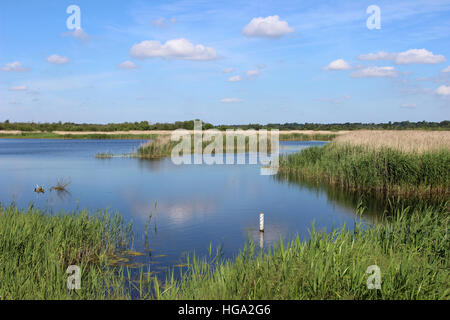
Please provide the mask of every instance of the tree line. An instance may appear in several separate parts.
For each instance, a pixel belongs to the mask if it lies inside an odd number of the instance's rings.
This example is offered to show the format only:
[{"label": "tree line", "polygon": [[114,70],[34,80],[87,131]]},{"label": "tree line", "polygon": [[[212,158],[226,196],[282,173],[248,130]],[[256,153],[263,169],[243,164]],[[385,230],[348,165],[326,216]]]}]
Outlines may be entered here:
[{"label": "tree line", "polygon": [[[315,123],[296,123],[298,122],[280,124],[280,123],[259,124],[231,125],[214,125],[203,121],[202,129],[208,129],[215,128],[220,130],[233,129],[255,129],[304,130],[328,130],[332,131],[347,130],[370,129],[403,130],[411,129],[434,130],[450,130],[450,121],[445,120],[440,122],[429,122],[425,121],[415,122],[404,121],[398,122],[376,123],[333,123],[329,124]],[[7,120],[0,123],[0,130],[40,131],[46,132],[59,131],[90,131],[99,132],[116,131],[145,130],[166,130],[185,129],[190,130],[194,129],[194,120],[182,121],[178,121],[171,123],[150,123],[149,121],[97,124],[63,122],[52,123],[18,122],[11,122]]]}]

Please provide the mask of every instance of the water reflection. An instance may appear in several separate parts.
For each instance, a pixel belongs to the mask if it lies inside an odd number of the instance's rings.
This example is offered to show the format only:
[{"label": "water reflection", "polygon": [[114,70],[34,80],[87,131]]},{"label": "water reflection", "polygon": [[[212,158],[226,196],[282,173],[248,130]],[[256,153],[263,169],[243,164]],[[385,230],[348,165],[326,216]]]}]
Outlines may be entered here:
[{"label": "water reflection", "polygon": [[[110,152],[114,154],[126,154],[141,144],[142,140],[109,140],[105,141],[85,140],[19,140],[11,142],[0,139],[0,202],[7,205],[14,199],[19,207],[27,207],[29,203],[52,212],[72,212],[81,208],[95,212],[100,209],[118,213],[128,222],[133,222],[133,229],[136,233],[132,249],[147,254],[128,258],[133,265],[151,262],[152,271],[164,273],[165,269],[185,263],[186,254],[208,255],[208,246],[219,247],[224,258],[233,257],[250,237],[258,246],[261,240],[264,250],[281,239],[285,241],[298,236],[307,240],[313,221],[318,228],[346,225],[353,225],[355,217],[354,213],[358,198],[349,198],[337,191],[278,177],[260,175],[260,165],[174,165],[170,159],[150,160],[121,157],[106,159],[95,159],[95,153]],[[56,178],[69,177],[72,183],[67,188],[68,193],[47,192],[38,196],[32,191],[35,185],[53,186]],[[280,142],[281,153],[295,152],[312,145],[323,145],[323,142],[290,142]],[[265,231],[262,236],[259,231],[259,212],[265,212]],[[368,211],[376,215],[379,205],[374,203]]]},{"label": "water reflection", "polygon": [[413,207],[426,205],[433,206],[441,206],[447,200],[439,197],[425,199],[419,196],[400,197],[390,196],[385,194],[373,192],[364,192],[353,190],[348,190],[333,186],[327,183],[314,179],[308,178],[297,174],[280,172],[272,178],[278,182],[283,184],[287,183],[292,186],[298,187],[300,190],[305,189],[314,192],[318,195],[325,194],[329,203],[343,209],[342,211],[350,213],[355,212],[361,203],[364,208],[364,218],[367,222],[374,223],[378,223],[387,212],[392,212],[392,208]]}]

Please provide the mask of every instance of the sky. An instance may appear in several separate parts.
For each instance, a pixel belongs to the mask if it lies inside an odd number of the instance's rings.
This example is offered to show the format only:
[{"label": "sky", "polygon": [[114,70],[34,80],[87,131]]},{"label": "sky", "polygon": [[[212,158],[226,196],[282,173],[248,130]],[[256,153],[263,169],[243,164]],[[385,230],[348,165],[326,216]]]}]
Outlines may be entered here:
[{"label": "sky", "polygon": [[[450,0],[344,1],[260,1],[213,0],[149,1],[130,1],[0,0],[0,121],[104,123],[130,121],[169,122],[199,119],[215,124],[225,124],[305,122],[324,123],[410,121],[441,121],[450,119]],[[74,5],[79,9],[79,16],[69,7]]]}]

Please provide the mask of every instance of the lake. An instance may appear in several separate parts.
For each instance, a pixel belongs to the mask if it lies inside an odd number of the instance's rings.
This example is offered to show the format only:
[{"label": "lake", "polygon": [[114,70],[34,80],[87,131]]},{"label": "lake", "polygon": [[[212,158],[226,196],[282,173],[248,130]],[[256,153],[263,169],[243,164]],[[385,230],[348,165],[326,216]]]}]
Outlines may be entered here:
[{"label": "lake", "polygon": [[[174,165],[170,159],[154,160],[144,160],[128,158],[95,159],[95,153],[110,152],[114,154],[130,153],[145,141],[139,140],[62,140],[40,139],[0,139],[0,202],[5,206],[13,202],[20,207],[26,207],[30,204],[52,212],[88,209],[92,211],[108,209],[112,212],[118,211],[126,221],[132,221],[136,234],[134,249],[142,252],[144,248],[143,235],[146,223],[151,215],[147,256],[133,258],[138,262],[151,262],[155,271],[163,274],[166,269],[184,262],[187,254],[207,255],[210,243],[214,249],[220,247],[223,257],[233,257],[250,238],[258,245],[262,241],[265,248],[282,239],[287,240],[297,235],[306,240],[313,222],[318,229],[325,227],[329,230],[346,224],[351,228],[355,220],[355,207],[358,200],[344,193],[337,194],[329,189],[291,181],[278,177],[260,175],[260,165]],[[280,141],[280,153],[295,152],[314,145],[322,145],[326,142]],[[49,188],[57,183],[58,179],[71,180],[67,193],[50,192]],[[265,232],[261,240],[259,230],[259,212],[265,213]],[[36,185],[43,185],[47,192],[38,195],[33,191]]]}]

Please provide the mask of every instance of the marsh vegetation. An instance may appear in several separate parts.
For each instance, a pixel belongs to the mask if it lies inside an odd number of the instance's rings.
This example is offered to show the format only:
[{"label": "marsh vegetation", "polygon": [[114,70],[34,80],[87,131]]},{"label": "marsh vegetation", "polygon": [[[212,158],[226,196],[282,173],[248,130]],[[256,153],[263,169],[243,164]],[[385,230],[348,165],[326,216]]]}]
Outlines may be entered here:
[{"label": "marsh vegetation", "polygon": [[[265,252],[256,249],[251,240],[234,259],[222,259],[219,250],[214,253],[211,249],[208,257],[188,256],[184,265],[186,269],[178,280],[172,272],[165,280],[159,280],[150,273],[149,269],[139,268],[137,276],[133,278],[122,268],[118,268],[117,264],[129,260],[123,258],[124,254],[131,255],[142,254],[127,250],[131,243],[132,226],[125,224],[120,216],[100,212],[93,216],[84,211],[67,214],[52,215],[30,207],[26,210],[19,210],[14,207],[0,207],[0,298],[8,299],[128,299],[132,297],[144,299],[449,299],[449,250],[448,227],[449,214],[446,204],[439,209],[422,206],[413,209],[409,207],[395,208],[388,214],[383,222],[369,227],[357,221],[352,229],[345,227],[329,230],[317,230],[313,227],[309,239],[301,242],[298,237],[285,245],[281,242]],[[69,265],[81,266],[83,285],[81,289],[71,291],[66,288],[66,270]],[[368,290],[366,269],[371,265],[378,265],[382,271],[382,285],[380,290]],[[358,210],[361,215],[364,211],[362,206]]]},{"label": "marsh vegetation", "polygon": [[446,132],[385,132],[371,133],[363,132],[346,134],[338,137],[332,142],[322,147],[316,147],[308,148],[299,153],[293,154],[280,158],[280,172],[300,175],[307,178],[324,181],[341,188],[367,190],[392,194],[439,194],[445,197],[449,195],[450,179],[450,134]]}]

